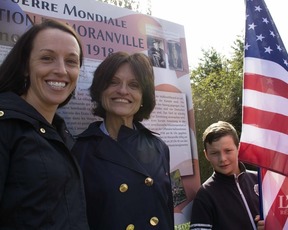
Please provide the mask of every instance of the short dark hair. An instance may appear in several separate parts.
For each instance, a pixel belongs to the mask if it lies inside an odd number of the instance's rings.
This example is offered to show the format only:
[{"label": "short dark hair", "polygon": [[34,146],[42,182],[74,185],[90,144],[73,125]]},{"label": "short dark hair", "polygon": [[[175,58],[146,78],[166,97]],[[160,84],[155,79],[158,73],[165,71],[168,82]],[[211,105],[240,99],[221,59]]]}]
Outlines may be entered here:
[{"label": "short dark hair", "polygon": [[[72,27],[67,24],[63,22],[51,19],[47,19],[39,24],[35,24],[21,36],[9,53],[2,63],[0,67],[0,92],[4,92],[11,91],[19,95],[25,94],[29,87],[30,81],[27,81],[25,74],[27,71],[29,65],[29,61],[34,41],[37,35],[42,31],[49,28],[54,28],[68,33],[75,37],[80,48],[80,67],[82,66],[83,58],[83,51],[81,42],[79,37]],[[70,95],[66,100],[59,105],[59,107],[63,106],[68,103],[72,95]]]},{"label": "short dark hair", "polygon": [[107,113],[101,104],[101,96],[104,90],[108,88],[110,82],[121,65],[128,63],[131,67],[134,74],[140,86],[142,94],[142,105],[134,116],[134,121],[141,121],[144,119],[148,119],[156,104],[155,99],[155,95],[154,76],[153,67],[148,56],[143,53],[135,53],[130,55],[125,52],[116,52],[107,57],[95,70],[93,80],[90,89],[90,93],[92,102],[94,102],[93,114],[100,117],[105,118]]},{"label": "short dark hair", "polygon": [[213,142],[217,141],[221,138],[228,135],[232,137],[236,146],[237,146],[238,149],[239,143],[239,137],[237,132],[233,125],[227,122],[223,121],[219,121],[217,122],[212,124],[208,127],[206,129],[203,134],[202,140],[203,140],[204,147],[205,151],[207,147],[206,145],[207,143],[211,144]]}]

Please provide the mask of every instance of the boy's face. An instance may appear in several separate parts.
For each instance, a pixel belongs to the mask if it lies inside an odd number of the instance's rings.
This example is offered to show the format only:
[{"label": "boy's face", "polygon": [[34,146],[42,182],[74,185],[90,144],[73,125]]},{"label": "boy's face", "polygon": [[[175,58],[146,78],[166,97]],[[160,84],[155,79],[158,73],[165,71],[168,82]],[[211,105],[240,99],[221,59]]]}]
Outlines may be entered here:
[{"label": "boy's face", "polygon": [[236,174],[237,176],[240,172],[238,165],[238,151],[237,147],[234,142],[232,136],[228,135],[227,135],[214,142],[210,144],[206,142],[206,151],[204,150],[205,155],[206,159],[210,162],[215,171],[227,175],[231,175]]}]

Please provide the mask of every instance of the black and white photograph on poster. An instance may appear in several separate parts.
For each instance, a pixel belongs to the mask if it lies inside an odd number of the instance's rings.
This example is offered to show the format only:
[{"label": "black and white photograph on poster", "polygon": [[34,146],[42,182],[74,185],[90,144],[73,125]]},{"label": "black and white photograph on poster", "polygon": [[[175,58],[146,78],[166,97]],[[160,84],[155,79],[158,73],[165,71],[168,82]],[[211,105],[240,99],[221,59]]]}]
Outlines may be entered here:
[{"label": "black and white photograph on poster", "polygon": [[181,46],[179,42],[172,41],[168,41],[167,43],[168,49],[168,57],[169,69],[176,70],[183,70],[182,53]]},{"label": "black and white photograph on poster", "polygon": [[148,51],[148,55],[154,67],[166,68],[166,62],[164,48],[164,44],[163,39],[161,39],[153,37],[148,37],[147,40]]}]

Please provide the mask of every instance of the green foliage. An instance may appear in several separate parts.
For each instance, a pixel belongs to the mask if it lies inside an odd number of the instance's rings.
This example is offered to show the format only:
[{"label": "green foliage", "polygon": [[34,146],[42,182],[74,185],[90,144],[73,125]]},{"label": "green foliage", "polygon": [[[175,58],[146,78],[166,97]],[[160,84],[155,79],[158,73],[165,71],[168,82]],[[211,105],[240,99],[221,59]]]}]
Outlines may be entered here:
[{"label": "green foliage", "polygon": [[205,158],[203,151],[202,135],[204,131],[210,124],[221,120],[231,122],[240,133],[241,128],[242,110],[242,93],[243,49],[244,45],[241,39],[237,38],[232,48],[233,50],[233,54],[231,59],[227,59],[214,50],[213,48],[207,51],[203,51],[203,57],[199,65],[191,74],[192,100],[193,98],[196,129],[196,134],[201,178],[201,182],[204,182],[211,174],[213,170],[209,163]]},{"label": "green foliage", "polygon": [[190,228],[190,222],[186,222],[188,223],[179,224],[174,226],[174,230],[189,230]]}]

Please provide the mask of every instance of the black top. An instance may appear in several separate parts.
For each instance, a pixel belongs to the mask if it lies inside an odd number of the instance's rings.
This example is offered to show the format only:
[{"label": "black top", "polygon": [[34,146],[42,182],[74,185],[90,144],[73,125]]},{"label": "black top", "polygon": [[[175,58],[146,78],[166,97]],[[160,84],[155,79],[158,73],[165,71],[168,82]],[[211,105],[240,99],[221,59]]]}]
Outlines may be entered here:
[{"label": "black top", "polygon": [[91,230],[124,230],[128,229],[163,230],[174,230],[172,193],[169,172],[169,150],[166,144],[140,123],[135,123],[136,129],[131,129],[125,126],[121,126],[117,142],[102,132],[99,127],[102,122],[96,122],[91,124],[87,130],[79,136],[72,151],[76,156],[83,171],[85,189],[87,204],[87,210],[88,220]]},{"label": "black top", "polygon": [[[197,193],[193,203],[192,211],[191,228],[189,229],[198,229],[202,227],[203,229],[224,230],[250,230],[254,229],[249,217],[247,209],[245,205],[245,200],[252,215],[252,223],[254,224],[254,219],[259,213],[259,200],[258,187],[257,172],[246,170],[244,165],[240,162],[239,165],[241,172],[238,176],[235,175],[229,176],[216,172],[202,185]],[[241,197],[241,192],[245,196]]]},{"label": "black top", "polygon": [[0,96],[0,207],[0,229],[10,230],[21,229],[25,229],[29,230],[38,229],[69,230],[88,230],[88,225],[86,219],[86,212],[83,183],[81,172],[76,160],[70,152],[74,142],[71,135],[67,130],[63,119],[55,114],[52,126],[33,107],[20,97],[13,93],[1,93]]}]

